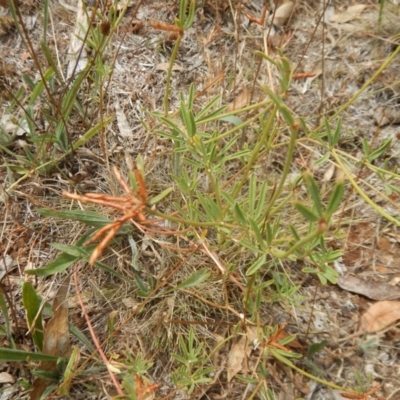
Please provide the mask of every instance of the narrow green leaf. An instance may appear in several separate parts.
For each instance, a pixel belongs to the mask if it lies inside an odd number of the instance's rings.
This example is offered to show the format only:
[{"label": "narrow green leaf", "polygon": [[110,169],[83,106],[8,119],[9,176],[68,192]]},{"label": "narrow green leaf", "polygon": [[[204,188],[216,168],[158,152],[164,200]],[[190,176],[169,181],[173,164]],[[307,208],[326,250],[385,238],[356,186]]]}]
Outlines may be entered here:
[{"label": "narrow green leaf", "polygon": [[241,125],[243,122],[244,121],[240,118],[234,115],[230,115],[230,116],[223,117],[218,119],[218,120],[226,122],[231,123],[236,126]]},{"label": "narrow green leaf", "polygon": [[221,196],[228,202],[229,206],[234,207],[235,203],[235,201],[230,194],[222,190],[221,191]]},{"label": "narrow green leaf", "polygon": [[224,157],[224,162],[225,162],[239,158],[241,158],[245,156],[250,154],[251,153],[251,149],[244,149],[246,150],[241,150],[239,151]]},{"label": "narrow green leaf", "polygon": [[217,205],[213,199],[209,197],[203,196],[198,190],[197,195],[198,199],[200,203],[204,208],[204,209],[210,218],[211,217],[216,220],[220,219],[220,211]]},{"label": "narrow green leaf", "polygon": [[189,110],[192,112],[193,112],[193,109],[195,97],[195,86],[192,82],[189,88],[188,102],[187,100]]},{"label": "narrow green leaf", "polygon": [[144,280],[139,277],[139,275],[135,274],[135,281],[137,286],[139,290],[139,294],[140,296],[145,297],[149,294],[149,291],[147,286]]},{"label": "narrow green leaf", "polygon": [[315,355],[324,349],[329,343],[326,339],[321,342],[311,344],[307,351],[306,356],[307,358],[312,359],[314,356]]},{"label": "narrow green leaf", "polygon": [[266,228],[266,236],[268,247],[271,247],[273,239],[274,239],[275,235],[270,223],[269,222],[265,224]]},{"label": "narrow green leaf", "polygon": [[295,202],[294,205],[295,209],[300,212],[306,220],[314,222],[319,220],[319,216],[318,215],[314,213],[314,211],[310,209],[310,208],[299,202]]},{"label": "narrow green leaf", "polygon": [[63,375],[63,384],[58,391],[58,395],[63,396],[68,396],[72,381],[77,372],[77,368],[80,360],[80,352],[78,346],[73,346],[71,354],[67,365],[65,368]]},{"label": "narrow green leaf", "polygon": [[385,140],[379,148],[371,152],[371,153],[368,157],[368,159],[370,162],[374,160],[380,156],[391,144],[392,143],[392,139],[390,138],[386,140]]},{"label": "narrow green leaf", "polygon": [[243,211],[238,203],[235,203],[234,210],[234,212],[236,216],[239,223],[239,224],[243,225],[247,225],[247,219]]},{"label": "narrow green leaf", "polygon": [[[83,223],[89,226],[97,228],[101,228],[111,223],[112,221],[106,217],[98,213],[92,211],[82,210],[76,210],[56,211],[45,209],[38,209],[38,211],[42,216],[47,217],[52,217],[71,220],[78,221]],[[121,229],[125,233],[129,232],[125,229],[130,225],[125,224]]]},{"label": "narrow green leaf", "polygon": [[311,197],[316,208],[317,212],[320,217],[323,215],[323,209],[320,197],[320,192],[315,180],[312,176],[312,175],[307,172],[305,172],[303,176],[304,179],[308,190],[309,194]]},{"label": "narrow green leaf", "polygon": [[317,275],[322,285],[326,285],[327,284],[327,280],[323,273],[319,273],[321,272],[317,273]]},{"label": "narrow green leaf", "polygon": [[96,261],[94,265],[99,268],[109,273],[114,276],[118,277],[120,279],[124,282],[130,283],[134,283],[133,282],[131,279],[127,278],[127,276],[120,273],[113,268],[111,268],[105,264],[99,261]]},{"label": "narrow green leaf", "polygon": [[325,163],[330,157],[330,153],[326,153],[326,154],[314,162],[314,166],[319,166]]},{"label": "narrow green leaf", "polygon": [[202,117],[200,121],[199,119],[197,122],[198,125],[207,123],[211,122],[215,120],[218,120],[220,115],[225,111],[226,107],[227,106],[223,106],[219,107],[213,111]]},{"label": "narrow green leaf", "polygon": [[[43,81],[41,80],[36,84],[34,89],[30,97],[28,105],[33,105],[35,104],[37,99],[42,93],[44,89],[45,85]],[[47,85],[47,83],[54,74],[54,70],[51,66],[44,74],[44,79],[46,83]]]},{"label": "narrow green leaf", "polygon": [[60,77],[57,65],[52,55],[51,51],[47,45],[46,42],[46,36],[44,36],[44,40],[40,43],[43,53],[44,54],[49,65],[50,65],[57,76],[58,77]]},{"label": "narrow green leaf", "polygon": [[75,326],[71,324],[69,324],[69,329],[71,334],[74,336],[88,349],[90,353],[94,353],[96,350],[93,344],[92,343],[80,329]]},{"label": "narrow green leaf", "polygon": [[8,308],[6,300],[2,292],[0,290],[0,309],[3,315],[4,324],[6,333],[6,337],[10,342],[12,334],[11,327],[8,312]]},{"label": "narrow green leaf", "polygon": [[300,241],[300,237],[295,227],[291,224],[290,223],[289,228],[292,234],[296,241]]},{"label": "narrow green leaf", "polygon": [[285,105],[281,105],[279,108],[279,110],[285,120],[288,124],[289,126],[293,126],[295,122],[295,120],[293,116],[293,112],[286,106]]},{"label": "narrow green leaf", "polygon": [[157,204],[160,201],[166,198],[170,193],[174,191],[174,189],[173,187],[169,187],[156,196],[152,197],[149,202],[149,205]]},{"label": "narrow green leaf", "polygon": [[34,342],[40,352],[43,348],[44,331],[43,328],[41,309],[41,301],[35,290],[30,282],[24,282],[22,289],[22,297],[23,303],[26,313],[29,326]]},{"label": "narrow green leaf", "polygon": [[84,145],[95,135],[99,132],[107,125],[112,121],[114,120],[114,116],[111,116],[101,121],[93,127],[88,130],[84,135],[73,144],[73,150],[75,150]]},{"label": "narrow green leaf", "polygon": [[195,117],[196,123],[200,125],[201,121],[220,99],[222,97],[219,95],[215,97],[208,103],[198,112],[197,113]]},{"label": "narrow green leaf", "polygon": [[[255,253],[259,253],[260,252],[260,248],[258,244],[254,244],[254,243],[249,241],[245,239],[243,239],[239,241],[239,245],[250,250],[251,251]],[[228,234],[230,233],[228,232],[227,232]]]},{"label": "narrow green leaf", "polygon": [[333,141],[332,146],[336,146],[338,144],[340,137],[340,135],[342,127],[342,120],[343,119],[339,118],[337,124],[333,137]]},{"label": "narrow green leaf", "polygon": [[280,361],[281,361],[283,357],[285,359],[290,358],[301,358],[302,356],[302,355],[297,353],[293,353],[289,351],[285,351],[271,346],[269,348],[274,358],[275,358]]},{"label": "narrow green leaf", "polygon": [[305,273],[312,274],[317,272],[319,271],[315,268],[309,267],[304,267],[306,268],[302,268],[302,272]]},{"label": "narrow green leaf", "polygon": [[91,245],[85,248],[86,247],[81,247],[74,245],[68,245],[57,243],[51,243],[51,246],[57,250],[58,250],[72,256],[79,258],[83,258],[88,257],[96,246],[97,245]]},{"label": "narrow green leaf", "polygon": [[370,147],[368,142],[364,137],[362,140],[362,146],[364,155],[367,156],[369,155],[371,150],[370,151]]},{"label": "narrow green leaf", "polygon": [[266,181],[264,181],[261,185],[261,187],[259,191],[257,207],[256,206],[254,217],[256,221],[262,214],[265,208],[265,204],[267,197],[268,185]]},{"label": "narrow green leaf", "polygon": [[278,67],[278,65],[277,61],[272,58],[268,56],[263,52],[259,51],[256,51],[255,54],[265,59],[277,67]]},{"label": "narrow green leaf", "polygon": [[249,218],[249,222],[256,237],[260,250],[264,251],[265,249],[265,245],[264,240],[258,227],[256,222],[253,219]]},{"label": "narrow green leaf", "polygon": [[187,279],[176,287],[176,289],[184,289],[200,285],[203,282],[208,279],[211,274],[209,270],[206,267],[195,272]]},{"label": "narrow green leaf", "polygon": [[246,276],[250,276],[257,272],[266,262],[266,255],[264,254],[258,258],[249,268],[246,272]]},{"label": "narrow green leaf", "polygon": [[0,348],[0,361],[17,362],[23,362],[28,360],[41,361],[56,361],[60,357],[43,354],[26,351],[12,349],[4,348]]},{"label": "narrow green leaf", "polygon": [[190,4],[188,14],[186,18],[185,17],[185,22],[183,26],[184,30],[185,30],[189,29],[192,25],[194,20],[195,12],[195,2],[194,0],[190,0]]},{"label": "narrow green leaf", "polygon": [[338,207],[342,199],[344,191],[344,181],[342,180],[337,182],[333,191],[326,210],[327,217],[328,221],[330,219],[332,215]]},{"label": "narrow green leaf", "polygon": [[324,276],[330,283],[335,284],[337,283],[338,276],[339,276],[336,270],[335,270],[331,267],[329,265],[325,265],[323,273]]},{"label": "narrow green leaf", "polygon": [[250,177],[249,182],[248,196],[249,200],[248,205],[249,212],[248,214],[252,217],[254,218],[254,213],[256,206],[256,196],[257,182],[256,178],[254,174],[253,173]]},{"label": "narrow green leaf", "polygon": [[76,257],[65,253],[60,254],[55,260],[49,263],[46,267],[42,268],[38,268],[33,270],[28,270],[24,272],[27,274],[37,276],[49,276],[64,271],[74,263],[80,259],[80,257]]}]

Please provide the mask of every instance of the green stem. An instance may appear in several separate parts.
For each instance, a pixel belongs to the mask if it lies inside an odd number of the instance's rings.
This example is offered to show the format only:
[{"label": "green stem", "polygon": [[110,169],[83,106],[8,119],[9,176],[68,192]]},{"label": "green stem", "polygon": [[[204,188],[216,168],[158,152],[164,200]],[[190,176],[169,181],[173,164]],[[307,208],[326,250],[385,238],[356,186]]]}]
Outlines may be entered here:
[{"label": "green stem", "polygon": [[285,164],[284,169],[281,176],[280,182],[278,188],[274,192],[266,210],[264,213],[263,218],[264,220],[268,216],[276,200],[281,193],[287,177],[288,173],[289,173],[291,164],[293,160],[294,151],[298,132],[300,126],[296,124],[290,128],[291,132],[291,135]]},{"label": "green stem", "polygon": [[247,180],[250,172],[254,164],[257,160],[259,156],[261,148],[265,143],[268,134],[271,134],[272,125],[278,108],[275,104],[273,109],[268,119],[266,126],[265,126],[261,136],[253,150],[250,160],[247,164],[241,180],[235,187],[233,191],[232,196],[234,199],[237,196],[244,184]]},{"label": "green stem", "polygon": [[168,115],[169,98],[171,82],[172,73],[173,67],[177,54],[182,39],[182,35],[178,35],[178,38],[177,38],[172,52],[166,79],[166,85],[163,103],[164,105],[164,116],[167,117]]},{"label": "green stem", "polygon": [[274,357],[275,358],[279,361],[288,366],[292,369],[305,376],[308,378],[320,383],[335,390],[339,390],[340,391],[354,394],[358,394],[358,393],[352,390],[347,389],[325,380],[312,375],[301,369],[297,367],[289,360],[283,356],[273,349],[271,349],[271,352]]},{"label": "green stem", "polygon": [[[362,92],[364,92],[376,79],[390,64],[397,56],[400,52],[400,44],[395,51],[389,56],[381,66],[375,73],[353,96],[349,101],[339,108],[335,114],[329,118],[329,121],[333,121],[337,117],[348,107],[355,102]],[[323,126],[322,124],[317,130]]]},{"label": "green stem", "polygon": [[399,220],[387,213],[384,209],[379,206],[369,198],[367,194],[362,190],[353,178],[342,162],[339,156],[337,155],[335,150],[333,149],[331,153],[335,159],[335,160],[339,166],[350,182],[353,187],[356,191],[365,201],[368,204],[377,212],[388,220],[394,223],[395,225],[400,226],[400,220]]},{"label": "green stem", "polygon": [[297,250],[313,240],[322,234],[324,231],[320,229],[317,229],[293,245],[290,249],[285,252],[279,252],[279,254],[274,255],[282,259],[286,259],[287,258]]}]

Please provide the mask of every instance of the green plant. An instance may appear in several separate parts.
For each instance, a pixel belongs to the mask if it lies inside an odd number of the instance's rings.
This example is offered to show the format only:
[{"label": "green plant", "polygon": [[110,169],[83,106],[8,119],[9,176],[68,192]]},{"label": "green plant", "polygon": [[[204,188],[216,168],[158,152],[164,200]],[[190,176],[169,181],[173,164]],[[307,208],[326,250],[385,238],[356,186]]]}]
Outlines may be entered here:
[{"label": "green plant", "polygon": [[[178,94],[173,92],[172,71],[185,37],[195,21],[195,0],[181,0],[174,25],[149,20],[150,27],[172,33],[174,42],[167,71],[161,112],[146,109],[145,120],[141,121],[148,134],[134,161],[128,151],[124,155],[130,168],[135,164],[136,172],[125,172],[120,157],[108,149],[105,127],[115,118],[106,111],[115,106],[108,96],[119,49],[110,58],[107,52],[128,8],[115,2],[97,2],[88,25],[76,34],[82,53],[90,53],[81,69],[75,64],[66,78],[48,38],[51,11],[49,0],[43,2],[43,33],[38,50],[32,45],[16,2],[10,2],[13,18],[40,75],[23,75],[24,83],[14,94],[8,109],[10,126],[0,126],[0,150],[6,156],[3,163],[9,194],[18,193],[24,179],[52,177],[56,171],[66,178],[62,164],[84,147],[95,155],[96,163],[105,168],[96,175],[97,193],[81,194],[87,189],[69,178],[62,181],[65,196],[36,209],[41,223],[46,226],[55,220],[68,227],[44,242],[47,252],[59,251],[51,261],[24,272],[42,283],[71,270],[82,270],[81,282],[74,282],[78,300],[80,285],[95,286],[94,312],[89,316],[82,301],[79,305],[95,344],[76,326],[60,323],[66,336],[72,333],[84,348],[66,346],[64,354],[49,354],[46,348],[52,324],[42,321],[63,308],[56,300],[51,308],[29,281],[22,285],[22,307],[28,323],[31,351],[17,350],[8,308],[14,309],[6,291],[0,291],[0,308],[5,324],[0,329],[0,337],[7,340],[9,348],[0,348],[0,360],[25,362],[44,392],[40,395],[69,395],[78,375],[91,393],[99,391],[90,380],[107,371],[120,399],[142,400],[155,394],[159,380],[167,380],[194,397],[218,382],[214,356],[219,352],[241,352],[243,367],[255,353],[257,358],[251,369],[238,367],[232,377],[247,385],[245,395],[272,400],[277,398],[271,372],[271,363],[276,371],[281,364],[308,378],[339,390],[346,390],[326,380],[313,355],[331,344],[326,340],[311,346],[305,358],[290,347],[295,337],[266,317],[266,310],[295,310],[307,298],[298,291],[307,279],[320,285],[335,284],[338,276],[333,264],[342,256],[341,239],[347,235],[344,227],[353,223],[347,206],[353,196],[364,201],[383,218],[398,226],[400,219],[381,205],[381,199],[394,206],[400,190],[394,139],[381,139],[377,128],[372,138],[359,140],[359,153],[348,151],[343,144],[352,139],[341,116],[400,53],[398,47],[356,93],[316,124],[310,122],[315,116],[299,116],[290,108],[295,68],[282,51],[255,53],[260,65],[274,69],[270,76],[279,76],[279,84],[260,85],[264,98],[240,109],[227,108],[224,96],[205,97],[195,83]],[[162,142],[166,149],[159,164],[147,145]],[[119,164],[118,189],[105,178],[111,172],[110,163]],[[107,320],[96,320],[103,341],[98,340],[90,320],[104,314]],[[321,178],[321,168],[333,167],[337,174],[330,178]],[[229,71],[228,92],[236,83],[236,68]],[[170,112],[171,94],[180,101],[178,112]],[[371,386],[357,375],[360,393]],[[26,141],[20,149],[13,146],[20,133]],[[169,357],[156,358],[160,352],[173,355]],[[377,185],[372,185],[366,176],[373,176]],[[127,351],[126,336],[132,346]],[[243,346],[235,349],[236,340]],[[383,1],[379,17],[383,16]],[[157,375],[162,368],[164,376]]]},{"label": "green plant", "polygon": [[197,342],[193,329],[190,329],[186,340],[181,334],[178,339],[180,354],[172,354],[172,356],[180,365],[172,374],[172,381],[179,387],[184,387],[190,395],[192,393],[197,385],[205,384],[213,380],[208,376],[215,369],[212,367],[206,367],[207,362],[207,358],[202,344]]}]

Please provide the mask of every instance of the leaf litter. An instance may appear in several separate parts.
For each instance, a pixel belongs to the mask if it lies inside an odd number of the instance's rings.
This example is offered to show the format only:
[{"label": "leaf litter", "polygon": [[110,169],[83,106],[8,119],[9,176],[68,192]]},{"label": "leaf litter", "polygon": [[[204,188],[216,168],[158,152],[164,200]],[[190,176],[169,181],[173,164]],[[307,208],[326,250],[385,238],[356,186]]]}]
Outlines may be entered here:
[{"label": "leaf litter", "polygon": [[[56,356],[64,358],[68,358],[71,351],[69,325],[68,299],[67,299],[70,281],[71,276],[68,276],[61,284],[55,297],[52,306],[53,316],[47,324],[44,332],[43,349],[43,354]],[[46,389],[49,386],[53,383],[50,379],[39,377],[34,380],[33,389],[30,395],[30,400],[39,400]],[[53,361],[41,361],[39,368],[40,370],[57,374],[57,362]]]}]

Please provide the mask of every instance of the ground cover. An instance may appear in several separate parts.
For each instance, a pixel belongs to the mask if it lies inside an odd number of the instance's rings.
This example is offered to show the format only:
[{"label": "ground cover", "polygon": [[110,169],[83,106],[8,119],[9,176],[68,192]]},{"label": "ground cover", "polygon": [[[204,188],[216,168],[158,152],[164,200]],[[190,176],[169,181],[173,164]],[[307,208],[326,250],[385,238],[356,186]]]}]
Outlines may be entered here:
[{"label": "ground cover", "polygon": [[25,0],[17,2],[0,1],[0,99],[1,210],[0,311],[0,393],[1,399],[41,398],[216,399],[400,399],[397,381],[399,366],[397,322],[400,318],[399,260],[399,72],[399,6],[395,1],[343,2],[291,2],[197,1],[82,2]]}]

